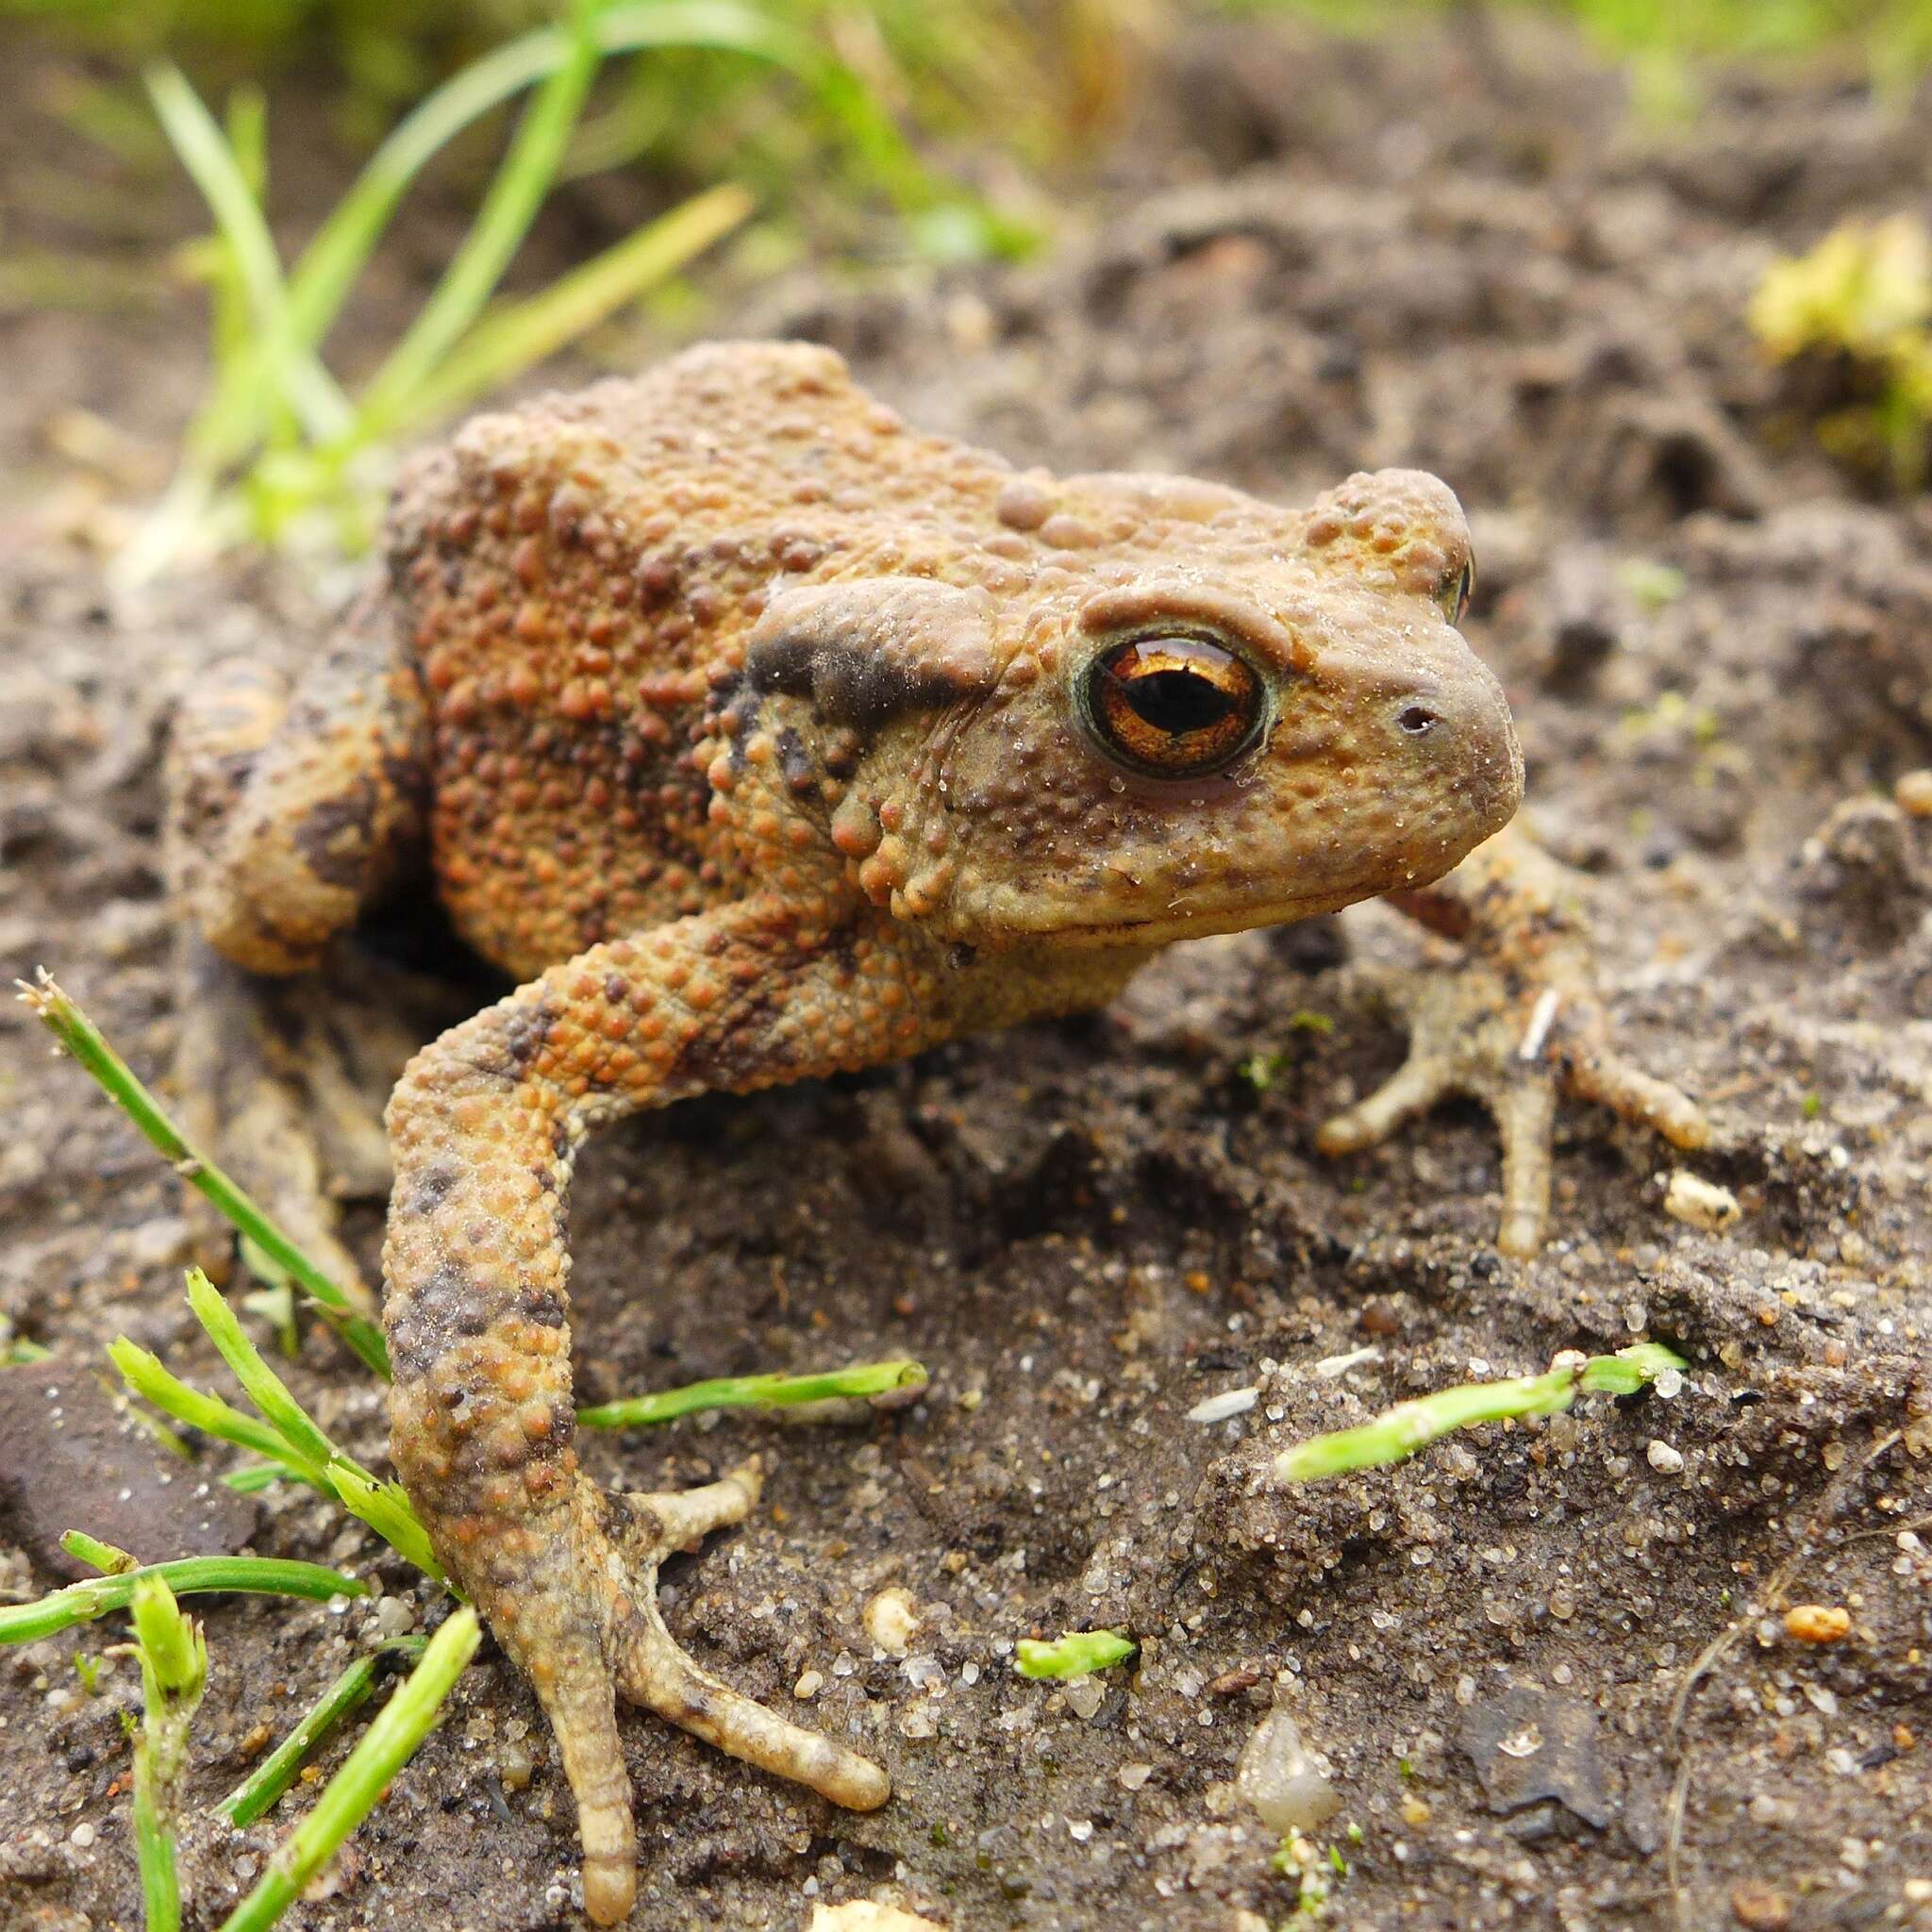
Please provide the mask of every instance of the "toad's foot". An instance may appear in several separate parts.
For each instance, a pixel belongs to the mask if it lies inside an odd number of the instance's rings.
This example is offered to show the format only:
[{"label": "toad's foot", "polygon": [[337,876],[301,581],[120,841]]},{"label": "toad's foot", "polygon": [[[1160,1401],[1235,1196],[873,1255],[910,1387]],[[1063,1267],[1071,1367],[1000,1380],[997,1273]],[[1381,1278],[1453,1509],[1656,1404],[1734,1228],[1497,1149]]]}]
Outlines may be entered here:
[{"label": "toad's foot", "polygon": [[1491,839],[1434,885],[1399,894],[1391,901],[1429,930],[1460,942],[1463,961],[1455,970],[1396,976],[1397,999],[1413,1016],[1409,1058],[1391,1081],[1323,1127],[1316,1142],[1324,1154],[1345,1155],[1383,1139],[1401,1122],[1449,1091],[1468,1092],[1484,1102],[1500,1124],[1504,1148],[1503,1213],[1497,1246],[1507,1255],[1529,1256],[1539,1251],[1547,1223],[1551,1182],[1551,1140],[1558,1087],[1652,1126],[1679,1147],[1702,1146],[1709,1132],[1702,1111],[1679,1090],[1637,1069],[1610,1048],[1608,1024],[1595,985],[1583,882],[1512,828]]},{"label": "toad's foot", "polygon": [[558,1558],[495,1591],[478,1576],[478,1603],[532,1680],[552,1724],[580,1815],[585,1910],[598,1924],[615,1924],[629,1915],[636,1890],[636,1845],[630,1794],[615,1717],[615,1697],[650,1709],[741,1760],[808,1786],[833,1802],[857,1810],[875,1809],[891,1795],[887,1775],[869,1760],[782,1719],[702,1669],[672,1640],[657,1604],[657,1568],[674,1551],[694,1549],[712,1529],[743,1522],[758,1497],[759,1473],[755,1459],[716,1483],[680,1492],[604,1493],[578,1477],[570,1531],[552,1546]]}]

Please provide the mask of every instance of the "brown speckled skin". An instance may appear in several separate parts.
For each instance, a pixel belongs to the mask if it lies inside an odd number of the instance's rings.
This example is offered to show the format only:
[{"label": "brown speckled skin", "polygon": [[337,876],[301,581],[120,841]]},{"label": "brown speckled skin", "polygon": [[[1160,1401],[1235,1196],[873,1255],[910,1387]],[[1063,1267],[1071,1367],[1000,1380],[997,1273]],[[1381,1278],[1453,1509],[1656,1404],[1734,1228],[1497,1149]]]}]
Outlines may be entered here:
[{"label": "brown speckled skin", "polygon": [[[1417,472],[1356,476],[1303,512],[1176,478],[1020,475],[987,454],[908,430],[815,347],[750,344],[697,349],[644,377],[476,420],[405,483],[390,527],[391,629],[365,610],[347,627],[301,732],[266,747],[189,874],[203,932],[255,973],[307,967],[387,874],[397,847],[426,832],[439,891],[464,938],[525,984],[418,1055],[389,1105],[394,1183],[385,1257],[394,1460],[443,1557],[539,1690],[580,1807],[587,1909],[607,1924],[630,1908],[635,1849],[614,1706],[622,1695],[850,1806],[884,1802],[876,1768],[741,1699],[673,1647],[654,1607],[656,1559],[751,1507],[754,1472],[685,1497],[606,1497],[579,1475],[573,1446],[565,1195],[576,1147],[603,1121],[710,1089],[746,1090],[909,1054],[955,1032],[1104,1002],[1159,944],[1408,891],[1424,912],[1521,896],[1507,855],[1484,861],[1473,897],[1431,885],[1515,812],[1522,770],[1502,693],[1449,622],[1469,541],[1453,495]],[[1223,640],[1262,678],[1268,721],[1254,747],[1210,778],[1150,778],[1124,768],[1097,742],[1078,698],[1085,667],[1123,634],[1163,629]],[[1499,1041],[1514,1026],[1559,915],[1537,885],[1520,949],[1495,940],[1485,998]],[[1334,1125],[1337,1147],[1359,1145],[1449,1080],[1487,1074],[1435,1058]],[[1641,1110],[1607,1074],[1593,1091]]]}]

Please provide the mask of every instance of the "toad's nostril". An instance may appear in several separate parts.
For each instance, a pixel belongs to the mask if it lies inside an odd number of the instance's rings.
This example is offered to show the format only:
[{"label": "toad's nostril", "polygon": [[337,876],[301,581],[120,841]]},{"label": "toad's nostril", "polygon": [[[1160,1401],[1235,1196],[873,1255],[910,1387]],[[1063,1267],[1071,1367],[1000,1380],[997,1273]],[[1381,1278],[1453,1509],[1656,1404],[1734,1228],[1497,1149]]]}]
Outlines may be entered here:
[{"label": "toad's nostril", "polygon": [[1420,705],[1409,705],[1398,714],[1396,721],[1402,730],[1410,735],[1420,737],[1427,734],[1435,728],[1441,721],[1437,713]]}]

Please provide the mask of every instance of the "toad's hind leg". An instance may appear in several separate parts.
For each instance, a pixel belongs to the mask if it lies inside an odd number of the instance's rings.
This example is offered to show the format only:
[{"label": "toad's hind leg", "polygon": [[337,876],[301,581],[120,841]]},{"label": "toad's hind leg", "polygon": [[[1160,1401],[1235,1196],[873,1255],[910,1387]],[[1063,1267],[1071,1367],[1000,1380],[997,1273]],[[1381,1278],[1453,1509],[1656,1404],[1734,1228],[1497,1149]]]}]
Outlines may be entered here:
[{"label": "toad's hind leg", "polygon": [[[333,1196],[382,1191],[387,1158],[376,1119],[380,1099],[358,1091],[386,1061],[391,1080],[413,1044],[384,994],[364,995],[353,1019],[340,1009],[340,989],[310,976],[331,943],[388,881],[421,828],[427,728],[420,684],[394,646],[389,623],[370,599],[351,613],[291,694],[281,677],[251,660],[227,660],[202,676],[178,708],[168,759],[165,847],[171,891],[182,914],[176,963],[181,1019],[175,1070],[180,1113],[192,1141],[211,1151],[313,1261],[374,1313],[374,1300],[339,1237]],[[227,1238],[195,1198],[201,1244],[212,1259],[226,1254]]]},{"label": "toad's hind leg", "polygon": [[743,1518],[757,1496],[751,1470],[685,1496],[603,1493],[578,1471],[570,1357],[566,1194],[577,1146],[592,1126],[715,1087],[739,1091],[890,1059],[941,1036],[930,972],[897,949],[890,927],[869,912],[800,890],[769,901],[748,900],[591,949],[446,1034],[416,1058],[388,1111],[396,1174],[385,1254],[387,1331],[393,1368],[391,1457],[441,1557],[532,1683],[551,1722],[579,1812],[586,1911],[600,1924],[624,1919],[635,1896],[635,1834],[615,1706],[622,1695],[735,1755],[858,1809],[885,1802],[887,1778],[870,1762],[771,1713],[704,1672],[671,1639],[654,1603],[658,1561],[712,1527]]}]

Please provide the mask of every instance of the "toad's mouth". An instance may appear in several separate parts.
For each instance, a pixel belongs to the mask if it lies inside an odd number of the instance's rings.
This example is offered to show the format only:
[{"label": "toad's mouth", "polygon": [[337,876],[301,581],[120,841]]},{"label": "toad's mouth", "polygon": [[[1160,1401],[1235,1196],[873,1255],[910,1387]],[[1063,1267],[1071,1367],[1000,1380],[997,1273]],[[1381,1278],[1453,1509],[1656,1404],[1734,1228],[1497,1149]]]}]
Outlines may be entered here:
[{"label": "toad's mouth", "polygon": [[1088,908],[1073,908],[1061,901],[1026,901],[984,907],[976,923],[981,941],[1041,942],[1064,948],[1156,947],[1175,941],[1291,924],[1329,913],[1388,892],[1418,889],[1434,882],[1459,862],[1471,846],[1446,853],[1441,862],[1417,865],[1392,876],[1386,869],[1353,878],[1324,881],[1318,890],[1291,892],[1234,889],[1222,879],[1174,892],[1160,907],[1095,918]]},{"label": "toad's mouth", "polygon": [[1508,808],[1477,819],[1461,815],[1423,836],[1417,827],[1401,850],[1329,855],[1330,864],[1259,865],[1222,859],[1196,872],[1166,866],[1167,878],[1141,876],[1124,863],[1072,876],[1011,881],[954,904],[951,921],[958,937],[975,944],[1039,945],[1070,949],[1154,948],[1171,942],[1295,923],[1380,896],[1425,888],[1447,874],[1513,815],[1514,797]]},{"label": "toad's mouth", "polygon": [[1010,928],[1016,937],[1048,939],[1056,945],[1083,948],[1148,947],[1291,924],[1334,912],[1386,892],[1430,884],[1450,867],[1418,873],[1414,880],[1395,885],[1378,884],[1283,900],[1248,899],[1219,905],[1191,905],[1176,901],[1159,912],[1090,923],[1050,922],[1030,927],[1017,924]]}]

